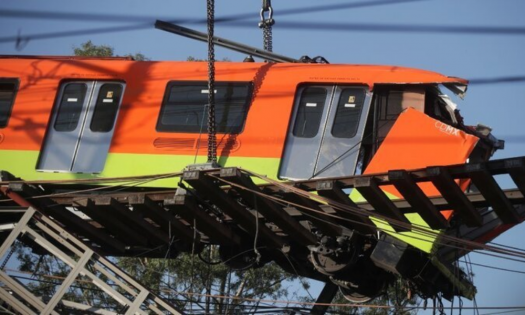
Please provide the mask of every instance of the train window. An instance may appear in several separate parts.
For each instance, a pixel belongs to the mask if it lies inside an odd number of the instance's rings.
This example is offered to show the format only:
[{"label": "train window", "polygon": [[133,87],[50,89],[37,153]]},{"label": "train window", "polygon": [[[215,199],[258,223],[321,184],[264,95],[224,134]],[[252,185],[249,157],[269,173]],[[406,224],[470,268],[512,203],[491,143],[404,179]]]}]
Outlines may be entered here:
[{"label": "train window", "polygon": [[312,138],[316,136],[318,132],[322,117],[327,95],[327,91],[325,88],[317,87],[307,87],[302,91],[293,129],[293,135],[297,137],[306,138]]},{"label": "train window", "polygon": [[72,131],[77,128],[86,95],[87,87],[85,83],[69,83],[64,87],[54,127],[55,131],[65,132]]},{"label": "train window", "polygon": [[[197,133],[206,131],[208,106],[208,89],[207,82],[172,82],[168,86],[166,95],[161,110],[156,129],[161,132],[178,132]],[[251,83],[243,82],[216,82],[215,87],[215,111],[216,131],[219,133],[227,133],[231,134],[240,133],[243,128],[249,102],[251,98]]]},{"label": "train window", "polygon": [[377,144],[379,144],[383,141],[399,116],[405,109],[412,108],[420,111],[424,111],[425,97],[425,88],[421,86],[405,86],[403,87],[397,86],[395,87],[378,87],[374,93],[374,100],[376,111],[377,127]]},{"label": "train window", "polygon": [[455,120],[452,116],[454,110],[449,108],[448,110],[447,106],[441,95],[441,93],[438,88],[429,89],[429,91],[426,95],[425,102],[425,113],[432,117],[436,119],[444,122],[450,125],[455,125]]},{"label": "train window", "polygon": [[108,132],[112,130],[115,122],[123,89],[121,84],[106,84],[102,85],[99,91],[90,126],[91,131],[96,132]]},{"label": "train window", "polygon": [[361,88],[345,88],[341,93],[337,107],[336,113],[332,129],[332,135],[337,138],[352,138],[356,134],[365,98],[365,90]]},{"label": "train window", "polygon": [[406,107],[403,106],[403,90],[377,90],[375,93],[376,122],[376,145],[379,146],[383,141],[399,116]]},{"label": "train window", "polygon": [[17,89],[18,89],[18,80],[0,80],[0,128],[6,127],[9,120]]}]

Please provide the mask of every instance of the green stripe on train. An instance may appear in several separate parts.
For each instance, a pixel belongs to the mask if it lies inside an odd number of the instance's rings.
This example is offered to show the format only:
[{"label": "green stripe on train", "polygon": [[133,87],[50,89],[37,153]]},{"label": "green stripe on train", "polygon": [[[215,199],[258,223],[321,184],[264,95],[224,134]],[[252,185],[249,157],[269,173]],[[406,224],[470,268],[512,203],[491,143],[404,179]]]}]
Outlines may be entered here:
[{"label": "green stripe on train", "polygon": [[[200,156],[195,160],[195,156],[173,155],[137,154],[109,153],[103,172],[96,174],[84,174],[41,172],[35,170],[39,153],[38,151],[9,150],[0,150],[0,170],[5,170],[25,180],[59,180],[82,179],[150,175],[181,172],[187,165],[206,162],[206,156]],[[232,167],[241,166],[246,169],[275,179],[280,161],[278,158],[273,158],[227,157],[229,158],[218,157],[218,162],[225,167]],[[152,181],[132,183],[128,183],[128,185],[137,185],[143,187],[177,187],[178,180],[171,178]]]}]

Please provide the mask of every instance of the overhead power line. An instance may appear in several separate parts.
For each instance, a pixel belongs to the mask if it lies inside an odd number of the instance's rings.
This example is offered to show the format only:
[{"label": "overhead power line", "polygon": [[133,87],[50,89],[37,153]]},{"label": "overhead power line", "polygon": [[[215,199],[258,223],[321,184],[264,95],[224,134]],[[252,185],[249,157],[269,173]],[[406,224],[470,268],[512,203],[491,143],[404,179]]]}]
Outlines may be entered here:
[{"label": "overhead power line", "polygon": [[[449,34],[490,35],[502,35],[525,36],[525,27],[499,27],[477,26],[463,26],[429,25],[391,24],[347,23],[327,23],[283,21],[279,23],[279,29],[326,31],[353,32],[378,32],[423,33]],[[104,27],[64,31],[40,33],[35,33],[26,35],[22,34],[0,37],[0,43],[4,43],[50,39],[67,37],[87,35],[124,32],[148,29],[153,29],[153,24],[148,22],[137,23],[119,26]],[[252,26],[253,22],[233,21],[225,21],[221,25],[232,27],[240,27],[244,28]],[[201,24],[185,20],[170,20],[166,22],[177,24]]]},{"label": "overhead power line", "polygon": [[[0,17],[8,18],[20,18],[83,21],[95,21],[112,23],[127,22],[140,22],[126,25],[44,33],[0,37],[0,43],[39,40],[74,36],[98,34],[121,32],[152,28],[152,24],[158,17],[135,15],[136,16],[91,13],[59,12],[22,10],[1,10]],[[332,22],[315,22],[311,21],[305,22],[282,21],[278,24],[280,29],[310,30],[353,32],[399,32],[422,33],[466,34],[477,35],[516,35],[521,36],[525,35],[525,27],[458,26],[438,25],[383,24]],[[381,0],[377,1],[363,1],[351,3],[324,5],[302,8],[284,9],[279,11],[279,16],[298,15],[307,13],[361,8],[373,6],[388,5],[426,1],[428,0]],[[252,21],[247,20],[256,18],[253,13],[244,13],[242,14],[229,15],[216,19],[216,23],[232,27],[249,27],[255,25]],[[163,18],[171,23],[182,24],[205,25],[207,19],[190,19],[186,18],[174,20]]]},{"label": "overhead power line", "polygon": [[[84,21],[119,22],[151,22],[158,19],[165,20],[171,20],[173,16],[168,17],[139,15],[122,15],[95,13],[61,12],[26,10],[11,10],[7,9],[0,11],[0,17],[11,18],[42,19],[59,20]],[[385,0],[371,1],[367,0],[358,2],[315,6],[286,9],[279,9],[279,16],[285,16],[332,11],[362,8],[385,5],[392,5],[406,3],[427,1],[429,0]],[[227,15],[216,19],[216,23],[252,19],[258,17],[251,12],[246,13]],[[206,19],[198,18],[200,19],[177,19],[189,23],[206,24]]]},{"label": "overhead power line", "polygon": [[[454,34],[487,35],[517,35],[521,36],[525,35],[525,27],[503,26],[488,26],[480,25],[474,26],[444,25],[389,24],[363,23],[331,22],[316,22],[310,21],[304,22],[300,21],[283,21],[279,23],[279,29],[308,30],[324,31],[359,32],[392,32],[415,33],[431,33]],[[229,21],[222,24],[229,26],[244,27],[252,25],[242,21]]]},{"label": "overhead power line", "polygon": [[429,0],[388,0],[368,1],[366,0],[357,2],[325,5],[314,6],[310,7],[302,7],[290,9],[279,10],[279,16],[289,15],[293,15],[309,13],[315,13],[329,11],[336,11],[346,9],[353,9],[385,5],[389,5],[409,3],[427,1]]},{"label": "overhead power line", "polygon": [[470,264],[471,265],[477,266],[494,270],[504,271],[507,272],[519,274],[525,274],[525,271],[516,270],[512,269],[504,268],[493,266],[477,263],[464,261],[462,260],[461,262]]}]

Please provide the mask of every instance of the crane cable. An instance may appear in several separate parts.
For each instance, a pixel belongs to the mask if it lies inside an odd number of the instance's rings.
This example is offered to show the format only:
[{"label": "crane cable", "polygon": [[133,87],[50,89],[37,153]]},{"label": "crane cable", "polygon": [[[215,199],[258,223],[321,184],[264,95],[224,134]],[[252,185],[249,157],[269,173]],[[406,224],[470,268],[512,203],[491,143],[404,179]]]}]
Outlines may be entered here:
[{"label": "crane cable", "polygon": [[208,41],[208,154],[207,163],[216,163],[217,161],[216,129],[215,116],[215,58],[213,38],[214,34],[214,0],[207,0],[207,19]]},{"label": "crane cable", "polygon": [[[272,27],[275,23],[275,20],[273,18],[273,9],[271,5],[271,0],[262,0],[262,8],[260,12],[260,16],[261,20],[258,25],[263,31],[263,37],[264,49],[272,53],[273,49]],[[265,18],[265,13],[268,12],[268,16],[269,17]]]}]

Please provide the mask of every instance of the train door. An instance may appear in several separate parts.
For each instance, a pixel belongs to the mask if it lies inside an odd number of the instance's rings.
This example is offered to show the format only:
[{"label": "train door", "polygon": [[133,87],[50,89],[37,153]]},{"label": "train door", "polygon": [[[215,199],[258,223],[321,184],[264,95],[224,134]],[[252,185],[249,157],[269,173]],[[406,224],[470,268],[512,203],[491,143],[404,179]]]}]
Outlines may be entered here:
[{"label": "train door", "polygon": [[119,82],[97,81],[73,81],[64,83],[60,87],[59,92],[47,132],[45,141],[40,154],[37,170],[59,172],[90,173],[97,173],[103,170],[112,138],[115,124],[125,85]]},{"label": "train door", "polygon": [[300,87],[296,101],[279,174],[279,178],[296,179],[323,178],[328,177],[353,175],[355,169],[371,97],[367,88],[360,86],[337,86],[309,85]]}]

